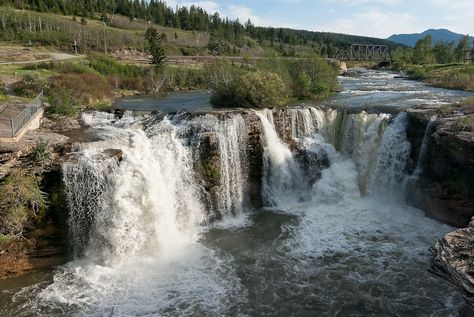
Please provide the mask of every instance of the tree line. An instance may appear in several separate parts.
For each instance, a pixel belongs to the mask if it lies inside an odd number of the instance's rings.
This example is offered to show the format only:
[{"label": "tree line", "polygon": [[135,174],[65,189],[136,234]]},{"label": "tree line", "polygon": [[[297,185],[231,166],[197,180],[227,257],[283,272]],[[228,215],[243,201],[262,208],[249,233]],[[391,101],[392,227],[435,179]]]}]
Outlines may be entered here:
[{"label": "tree line", "polygon": [[438,64],[447,64],[463,62],[466,53],[470,48],[470,37],[467,35],[463,36],[458,43],[452,42],[439,42],[433,43],[432,35],[429,35],[424,38],[417,41],[415,47],[398,47],[392,52],[392,56],[397,67],[401,67],[413,64],[417,65]]}]

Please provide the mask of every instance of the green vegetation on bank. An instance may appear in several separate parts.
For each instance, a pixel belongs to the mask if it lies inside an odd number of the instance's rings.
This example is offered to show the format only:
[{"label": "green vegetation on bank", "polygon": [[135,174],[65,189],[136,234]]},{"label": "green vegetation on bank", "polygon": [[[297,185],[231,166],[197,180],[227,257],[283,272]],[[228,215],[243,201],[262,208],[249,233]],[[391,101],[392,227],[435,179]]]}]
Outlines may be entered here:
[{"label": "green vegetation on bank", "polygon": [[430,85],[443,88],[464,90],[467,91],[474,91],[474,65],[466,64],[449,64],[441,65],[414,65],[406,68],[407,72],[411,79],[422,80],[426,81]]},{"label": "green vegetation on bank", "polygon": [[22,236],[26,228],[31,225],[36,221],[40,220],[43,215],[46,208],[46,199],[45,195],[40,188],[40,179],[36,176],[26,171],[15,169],[9,175],[0,181],[0,241],[7,242],[11,240]]},{"label": "green vegetation on bank", "polygon": [[47,109],[47,114],[54,116],[59,115],[73,116],[83,108],[93,108],[111,104],[113,99],[124,94],[157,94],[165,92],[179,90],[204,89],[208,88],[206,75],[203,68],[186,65],[179,66],[165,65],[159,71],[147,65],[135,65],[119,63],[116,59],[100,54],[89,54],[85,59],[71,61],[47,62],[19,67],[23,74],[19,81],[15,83],[14,90],[19,96],[32,98],[43,90],[50,105]]},{"label": "green vegetation on bank", "polygon": [[398,47],[391,53],[394,60],[394,68],[398,70],[405,70],[411,79],[422,80],[433,86],[452,89],[457,89],[469,91],[474,91],[474,65],[462,63],[466,53],[469,49],[469,36],[465,35],[458,43],[449,43],[439,42],[433,45],[431,36],[428,36],[418,41],[414,48],[404,47]]},{"label": "green vegetation on bank", "polygon": [[459,43],[438,42],[434,44],[431,36],[429,35],[417,42],[414,48],[400,46],[392,51],[392,57],[394,61],[394,69],[404,69],[413,65],[449,64],[463,62],[465,53],[469,48],[469,36],[467,35],[462,38]]},{"label": "green vegetation on bank", "polygon": [[245,65],[234,65],[224,60],[220,60],[213,63],[206,68],[210,88],[214,91],[211,101],[214,106],[221,107],[260,107],[282,105],[296,99],[312,99],[326,97],[335,92],[339,88],[337,79],[338,66],[329,64],[326,60],[316,59],[307,59],[297,60],[281,59],[270,57],[258,61],[255,66]]},{"label": "green vegetation on bank", "polygon": [[14,90],[19,96],[32,98],[43,91],[50,106],[45,110],[49,116],[75,116],[82,108],[100,108],[111,104],[113,99],[124,94],[159,94],[179,90],[212,89],[214,93],[212,101],[215,106],[224,107],[258,107],[280,105],[299,99],[311,99],[327,97],[338,89],[338,67],[322,59],[287,59],[274,56],[260,59],[253,64],[249,61],[245,63],[232,63],[220,58],[207,66],[187,65],[162,65],[158,68],[147,65],[122,64],[113,58],[101,54],[93,53],[82,59],[68,61],[39,63],[20,67],[24,74],[14,86]]}]

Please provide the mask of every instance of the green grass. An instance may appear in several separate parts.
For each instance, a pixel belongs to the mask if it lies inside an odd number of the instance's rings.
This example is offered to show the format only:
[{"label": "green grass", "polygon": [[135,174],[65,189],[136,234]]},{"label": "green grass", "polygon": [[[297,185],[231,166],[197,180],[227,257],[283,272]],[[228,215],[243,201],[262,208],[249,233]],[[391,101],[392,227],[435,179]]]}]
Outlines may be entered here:
[{"label": "green grass", "polygon": [[44,78],[48,78],[56,74],[56,72],[52,70],[44,69],[35,69],[33,70],[25,68],[25,65],[0,65],[0,75],[3,75],[16,76],[20,77],[27,74],[33,74],[40,77]]},{"label": "green grass", "polygon": [[15,236],[9,235],[0,234],[0,245],[5,244],[7,244],[13,241],[14,239],[15,241]]},{"label": "green grass", "polygon": [[[11,46],[19,45],[23,47],[28,40],[33,40],[35,52],[38,46],[43,48],[46,53],[51,47],[71,50],[70,46],[72,39],[78,39],[80,52],[95,51],[103,51],[103,41],[104,33],[107,46],[109,50],[131,49],[142,50],[144,46],[144,35],[147,28],[152,26],[166,35],[167,41],[165,47],[167,55],[183,55],[183,50],[189,51],[193,55],[200,55],[207,54],[207,46],[210,36],[208,32],[190,31],[150,24],[142,20],[131,21],[127,18],[119,15],[113,15],[108,25],[104,26],[98,17],[94,19],[87,19],[87,25],[82,25],[77,17],[75,22],[72,16],[65,16],[52,13],[43,13],[31,11],[16,10],[8,7],[0,7],[4,19],[14,21],[19,30],[10,29],[0,30],[0,42],[4,48]],[[35,28],[40,18],[43,24],[52,26],[53,31],[45,31],[41,32],[30,31],[30,20]]]},{"label": "green grass", "polygon": [[433,65],[413,66],[407,71],[411,79],[424,80],[429,84],[433,86],[450,89],[455,89],[469,91],[474,91],[474,65],[468,64],[452,64],[440,65],[437,64]]}]

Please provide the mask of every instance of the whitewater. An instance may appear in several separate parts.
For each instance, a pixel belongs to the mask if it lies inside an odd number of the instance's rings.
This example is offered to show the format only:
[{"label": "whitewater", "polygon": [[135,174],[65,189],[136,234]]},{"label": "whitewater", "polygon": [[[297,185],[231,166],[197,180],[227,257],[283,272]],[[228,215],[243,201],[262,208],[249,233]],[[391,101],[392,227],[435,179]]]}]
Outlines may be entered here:
[{"label": "whitewater", "polygon": [[[283,118],[272,109],[168,115],[126,113],[123,117],[100,112],[84,113],[83,120],[97,136],[96,142],[76,144],[73,159],[63,165],[63,176],[70,211],[69,224],[74,260],[48,273],[36,282],[18,289],[0,311],[4,315],[29,316],[281,316],[454,316],[463,302],[461,295],[451,286],[428,272],[431,256],[429,248],[435,240],[453,229],[425,216],[422,211],[406,205],[406,184],[422,170],[423,153],[415,163],[410,161],[411,146],[406,135],[407,114],[403,112],[393,114],[360,112],[355,113],[319,106],[302,106],[285,109]],[[247,176],[253,167],[249,152],[253,150],[249,136],[256,130],[260,132],[261,158],[261,207],[252,206],[249,195],[252,180]],[[111,148],[123,152],[121,161],[106,152]],[[213,161],[202,161],[208,153],[213,153]]]}]

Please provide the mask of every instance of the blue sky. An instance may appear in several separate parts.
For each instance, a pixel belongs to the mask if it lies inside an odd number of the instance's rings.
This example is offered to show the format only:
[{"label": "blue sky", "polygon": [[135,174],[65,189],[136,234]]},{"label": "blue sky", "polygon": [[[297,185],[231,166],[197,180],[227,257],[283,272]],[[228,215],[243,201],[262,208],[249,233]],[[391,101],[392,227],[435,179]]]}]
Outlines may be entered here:
[{"label": "blue sky", "polygon": [[474,34],[474,0],[333,0],[232,0],[228,1],[220,0],[168,0],[168,6],[187,6],[194,4],[202,7],[211,12],[218,11],[221,15],[246,21],[249,17],[255,25],[289,27],[299,29],[336,32],[385,38],[396,33],[418,33],[430,28],[446,28],[462,34]]}]

